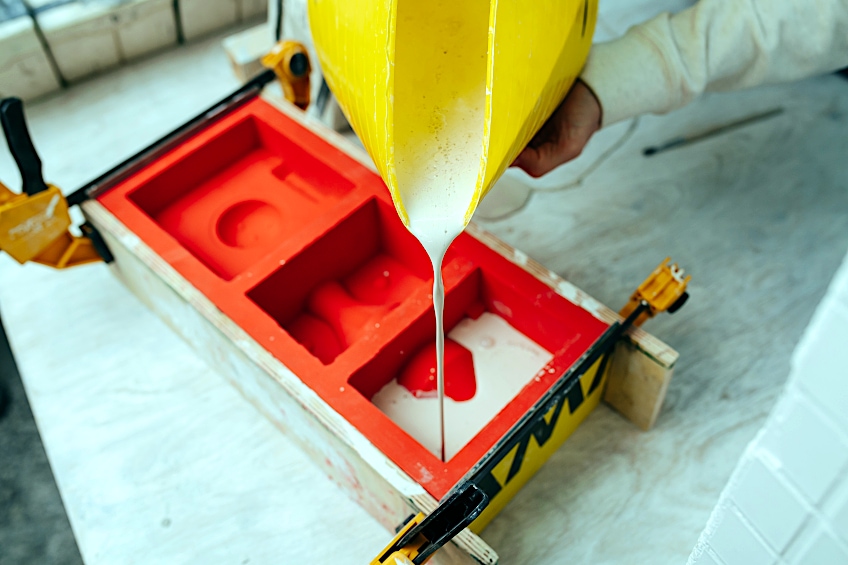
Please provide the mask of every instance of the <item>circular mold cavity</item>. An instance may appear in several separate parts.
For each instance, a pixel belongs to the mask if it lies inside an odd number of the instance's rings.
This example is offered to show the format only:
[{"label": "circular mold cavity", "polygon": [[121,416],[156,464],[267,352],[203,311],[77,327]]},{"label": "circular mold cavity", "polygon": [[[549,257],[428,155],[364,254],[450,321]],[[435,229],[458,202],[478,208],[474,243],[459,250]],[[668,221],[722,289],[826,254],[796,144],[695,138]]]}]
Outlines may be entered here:
[{"label": "circular mold cavity", "polygon": [[227,209],[219,218],[216,225],[216,234],[222,242],[230,247],[245,248],[264,246],[278,240],[282,227],[282,216],[278,209],[267,203],[256,200],[247,200],[236,204]]}]

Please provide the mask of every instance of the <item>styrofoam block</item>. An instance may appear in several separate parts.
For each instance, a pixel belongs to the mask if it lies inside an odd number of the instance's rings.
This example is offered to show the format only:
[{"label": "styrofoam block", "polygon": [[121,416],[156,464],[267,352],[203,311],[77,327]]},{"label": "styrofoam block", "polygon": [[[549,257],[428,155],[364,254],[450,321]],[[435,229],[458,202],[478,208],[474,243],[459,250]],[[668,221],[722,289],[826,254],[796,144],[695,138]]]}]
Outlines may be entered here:
[{"label": "styrofoam block", "polygon": [[36,35],[33,21],[27,16],[0,23],[0,96],[16,96],[26,100],[32,99],[56,90],[60,88],[59,80],[50,64],[46,51]]},{"label": "styrofoam block", "polygon": [[267,15],[268,4],[266,0],[240,0],[240,16],[241,20],[245,21],[253,19],[259,19],[259,18]]},{"label": "styrofoam block", "polygon": [[800,394],[792,394],[782,405],[777,417],[767,428],[761,444],[780,465],[782,470],[808,499],[813,504],[818,503],[834,482],[848,462],[848,447],[843,436],[820,414],[816,407],[804,401]]},{"label": "styrofoam block", "polygon": [[741,473],[739,481],[730,492],[730,496],[749,523],[755,527],[777,552],[781,552],[800,528],[808,514],[808,510],[799,497],[789,490],[761,460],[753,459]]},{"label": "styrofoam block", "polygon": [[172,0],[136,0],[116,9],[116,17],[117,35],[120,48],[120,54],[124,60],[130,60],[172,45],[177,45],[177,35],[176,22]]},{"label": "styrofoam block", "polygon": [[64,78],[71,81],[117,66],[120,61],[119,49],[113,29],[112,11],[113,7],[91,4],[81,4],[73,3],[39,13],[37,19],[60,71]]},{"label": "styrofoam block", "polygon": [[184,38],[188,41],[212,32],[235,24],[239,21],[240,15],[239,0],[179,0],[180,21]]},{"label": "styrofoam block", "polygon": [[717,517],[720,521],[715,528],[709,540],[709,546],[726,565],[773,565],[776,559],[772,552],[760,541],[756,535],[732,508],[725,508],[721,516]]}]

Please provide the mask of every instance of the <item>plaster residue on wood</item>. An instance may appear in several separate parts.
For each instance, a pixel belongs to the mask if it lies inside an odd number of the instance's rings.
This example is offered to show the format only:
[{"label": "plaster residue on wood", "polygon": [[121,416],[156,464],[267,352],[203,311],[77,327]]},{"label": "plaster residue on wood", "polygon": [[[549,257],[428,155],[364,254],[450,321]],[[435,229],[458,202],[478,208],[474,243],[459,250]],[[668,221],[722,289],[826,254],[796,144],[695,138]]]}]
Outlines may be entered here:
[{"label": "plaster residue on wood", "polygon": [[[446,442],[445,455],[448,460],[454,456],[479,432],[552,360],[553,355],[495,314],[486,312],[476,319],[465,318],[449,332],[447,337],[469,350],[473,357],[476,380],[476,392],[470,400],[458,401],[445,397]],[[397,424],[437,457],[440,451],[439,430],[433,424],[438,408],[438,399],[430,394],[417,397],[398,382],[395,377],[372,398],[372,402]],[[446,368],[446,388],[450,390],[451,373],[449,364]]]}]

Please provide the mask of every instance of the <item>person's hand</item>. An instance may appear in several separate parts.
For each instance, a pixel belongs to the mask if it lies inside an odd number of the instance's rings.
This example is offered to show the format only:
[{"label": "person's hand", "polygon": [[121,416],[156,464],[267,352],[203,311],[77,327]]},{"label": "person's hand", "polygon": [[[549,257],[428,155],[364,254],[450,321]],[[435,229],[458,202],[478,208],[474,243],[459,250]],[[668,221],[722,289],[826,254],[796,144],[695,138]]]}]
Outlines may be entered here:
[{"label": "person's hand", "polygon": [[521,152],[512,165],[520,168],[533,177],[539,177],[580,155],[592,135],[601,127],[601,106],[595,94],[578,78],[561,104],[533,138],[525,149]]}]

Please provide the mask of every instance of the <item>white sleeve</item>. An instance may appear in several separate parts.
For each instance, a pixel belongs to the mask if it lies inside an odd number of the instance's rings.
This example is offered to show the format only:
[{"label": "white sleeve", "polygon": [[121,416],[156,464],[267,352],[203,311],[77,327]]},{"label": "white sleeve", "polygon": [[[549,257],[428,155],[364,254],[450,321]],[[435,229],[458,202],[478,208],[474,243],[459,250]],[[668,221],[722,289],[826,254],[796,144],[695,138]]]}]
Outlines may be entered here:
[{"label": "white sleeve", "polygon": [[666,13],[630,29],[622,38],[594,46],[581,77],[597,95],[603,109],[603,124],[607,125],[645,113],[664,113],[686,105],[705,91],[731,90],[771,83],[785,82],[848,67],[848,0],[701,0],[696,5],[674,16]]}]

